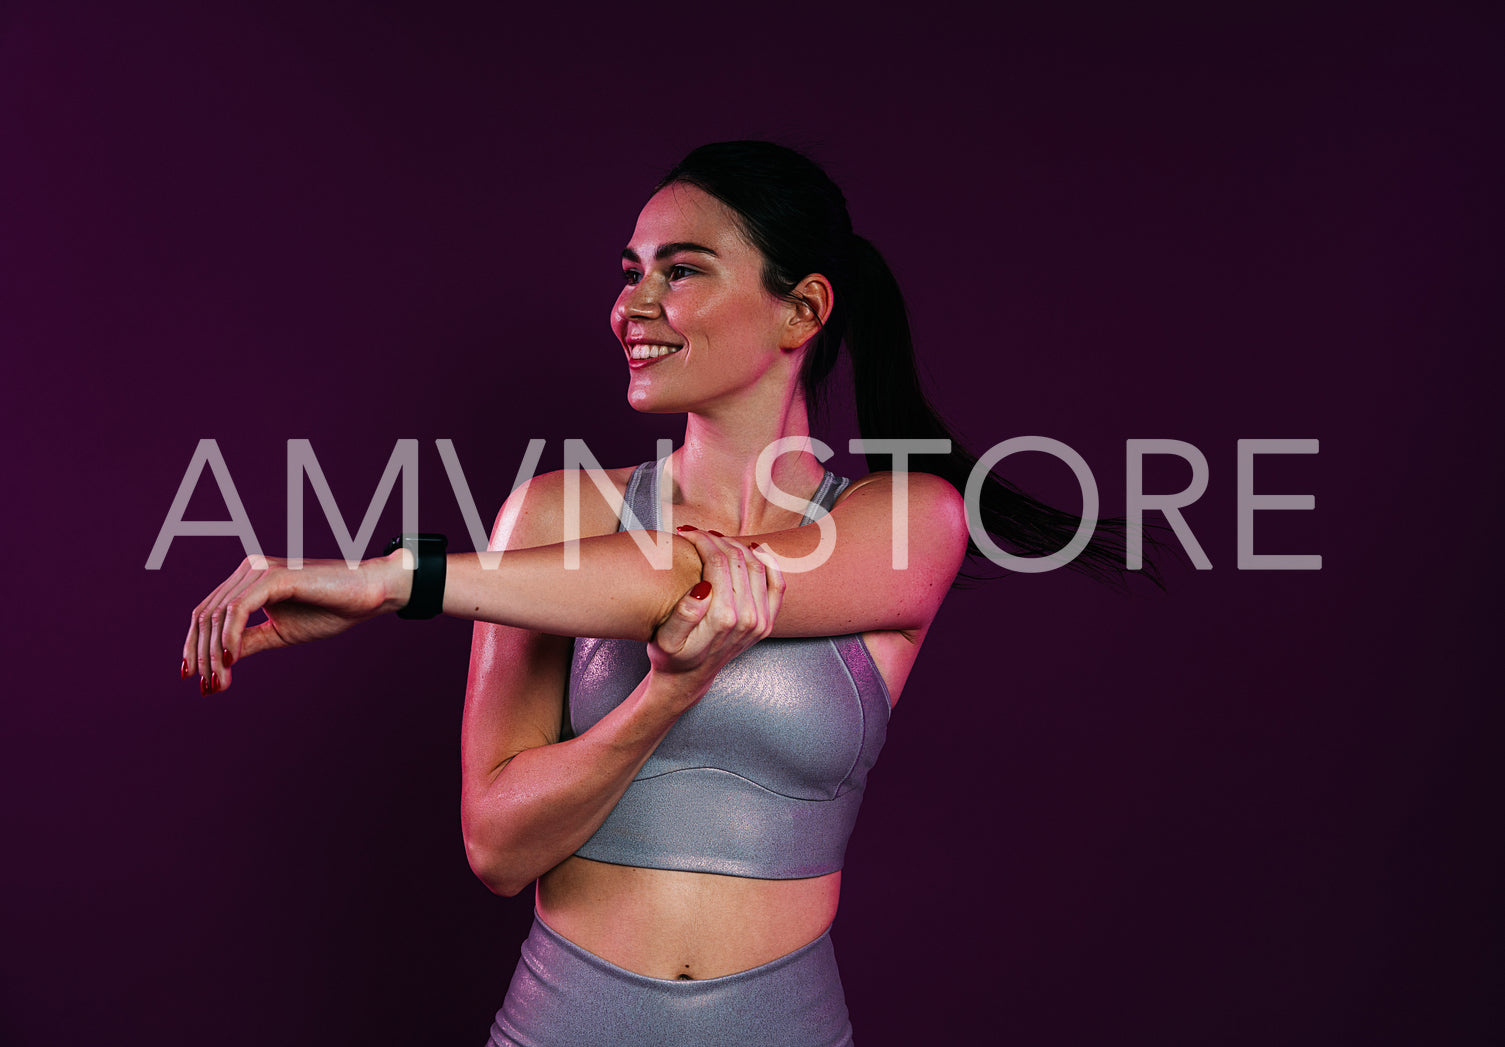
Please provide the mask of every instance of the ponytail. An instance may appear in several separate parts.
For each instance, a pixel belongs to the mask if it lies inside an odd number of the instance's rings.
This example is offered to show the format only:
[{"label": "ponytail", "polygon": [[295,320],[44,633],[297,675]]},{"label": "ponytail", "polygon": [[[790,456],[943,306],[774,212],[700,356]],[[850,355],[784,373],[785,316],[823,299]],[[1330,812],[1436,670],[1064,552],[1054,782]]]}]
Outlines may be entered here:
[{"label": "ponytail", "polygon": [[[916,365],[907,308],[896,278],[876,247],[866,238],[853,234],[850,238],[852,256],[850,297],[852,308],[846,318],[845,340],[851,360],[859,429],[864,438],[943,439],[950,441],[951,453],[927,457],[925,471],[937,474],[964,492],[978,460],[950,430],[924,395]],[[1077,532],[1083,518],[1035,499],[1004,478],[990,472],[984,477],[977,514],[985,530],[1011,553],[1038,558],[1062,550]],[[1091,540],[1067,566],[1100,581],[1121,585],[1125,579],[1126,523],[1120,518],[1098,519]],[[868,454],[868,468],[875,471],[888,465],[883,454]],[[968,555],[979,559],[985,555],[969,535]],[[1149,578],[1160,584],[1152,565],[1147,565]],[[970,579],[981,577],[964,569],[959,578]]]},{"label": "ponytail", "polygon": [[[846,343],[851,357],[859,428],[865,439],[949,439],[951,454],[926,458],[927,469],[965,492],[977,458],[958,441],[924,396],[918,375],[905,299],[887,263],[870,241],[853,233],[844,195],[819,165],[796,151],[765,141],[710,143],[691,152],[660,181],[659,188],[675,183],[690,184],[717,198],[736,213],[745,235],[764,257],[763,284],[772,295],[797,300],[796,282],[813,273],[824,273],[835,289],[834,309],[807,348],[801,378],[808,410],[817,411],[841,344]],[[983,482],[975,514],[988,534],[1015,555],[1038,557],[1061,551],[1075,535],[1083,519],[1034,499],[991,471]],[[1067,566],[1096,579],[1122,585],[1126,577],[1124,520],[1100,519],[1088,544]],[[887,466],[885,455],[867,455],[870,470]],[[1158,585],[1159,579],[1147,557],[1145,573]],[[985,556],[969,536],[969,556]],[[962,578],[984,577],[963,571]]]}]

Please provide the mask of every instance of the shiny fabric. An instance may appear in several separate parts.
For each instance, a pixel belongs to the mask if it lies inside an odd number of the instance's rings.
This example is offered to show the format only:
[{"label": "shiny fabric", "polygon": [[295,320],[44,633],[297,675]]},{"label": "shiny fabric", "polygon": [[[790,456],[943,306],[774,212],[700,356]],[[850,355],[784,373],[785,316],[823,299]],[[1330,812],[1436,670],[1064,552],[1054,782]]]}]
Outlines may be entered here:
[{"label": "shiny fabric", "polygon": [[[841,869],[867,776],[883,744],[890,707],[889,693],[860,635],[838,637],[771,638],[754,645],[723,667],[709,691],[674,724],[598,831],[576,853],[584,858],[617,864],[773,879],[813,877]],[[569,685],[569,711],[574,732],[583,733],[628,697],[650,669],[642,642],[583,638],[576,640]],[[661,464],[647,463],[633,472],[622,516],[622,528],[658,529]],[[802,522],[827,512],[848,481],[827,473]]]},{"label": "shiny fabric", "polygon": [[851,1047],[853,1037],[828,930],[802,948],[759,967],[720,978],[697,980],[655,979],[619,968],[570,942],[536,917],[503,1006],[495,1017],[487,1047],[762,1047]]}]

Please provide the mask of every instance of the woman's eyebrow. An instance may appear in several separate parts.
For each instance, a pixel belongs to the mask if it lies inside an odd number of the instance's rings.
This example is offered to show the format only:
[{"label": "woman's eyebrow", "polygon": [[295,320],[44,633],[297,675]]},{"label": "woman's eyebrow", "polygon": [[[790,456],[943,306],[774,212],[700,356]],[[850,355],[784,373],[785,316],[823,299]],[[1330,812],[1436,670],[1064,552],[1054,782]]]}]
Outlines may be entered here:
[{"label": "woman's eyebrow", "polygon": [[[678,241],[664,244],[658,247],[654,253],[655,260],[662,260],[678,253],[691,252],[706,254],[715,257],[719,257],[716,251],[706,246],[697,243],[685,241]],[[636,263],[641,259],[634,250],[630,248],[624,248],[621,258]]]}]

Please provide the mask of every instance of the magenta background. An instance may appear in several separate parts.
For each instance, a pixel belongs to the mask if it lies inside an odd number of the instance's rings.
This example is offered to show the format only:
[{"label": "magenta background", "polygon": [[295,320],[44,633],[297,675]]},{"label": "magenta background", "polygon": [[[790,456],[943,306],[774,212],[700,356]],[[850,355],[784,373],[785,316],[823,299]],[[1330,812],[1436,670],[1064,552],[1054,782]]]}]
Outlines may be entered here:
[{"label": "magenta background", "polygon": [[[544,468],[558,467],[562,438],[583,437],[609,466],[645,461],[673,422],[632,416],[606,314],[617,284],[615,257],[656,175],[694,143],[764,135],[809,147],[847,188],[857,226],[889,254],[907,290],[935,399],[979,447],[1032,432],[1067,441],[1091,462],[1109,510],[1122,510],[1124,440],[1162,436],[1194,442],[1211,462],[1210,491],[1187,515],[1216,569],[1167,568],[1169,592],[1123,596],[1063,574],[1012,578],[951,597],[897,711],[851,848],[836,939],[860,1044],[1001,1043],[1482,1044],[1505,1037],[1498,702],[1500,439],[1494,423],[1500,344],[1500,19],[1481,6],[1410,15],[1282,13],[907,17],[843,3],[728,13],[709,6],[538,10],[237,2],[212,9],[24,3],[0,10],[0,313],[7,476],[0,1041],[10,1044],[481,1043],[511,974],[531,902],[495,899],[468,873],[459,834],[457,752],[468,626],[384,621],[327,645],[247,662],[230,694],[204,700],[175,674],[188,610],[240,557],[233,539],[180,539],[158,573],[141,568],[198,439],[217,437],[263,544],[283,548],[285,441],[308,437],[354,525],[397,438],[422,439],[423,527],[464,533],[432,440],[452,437],[486,516],[503,499],[529,437],[548,437]],[[1316,512],[1260,514],[1260,551],[1322,553],[1321,573],[1235,570],[1234,445],[1248,437],[1320,438],[1318,457],[1260,460],[1260,491],[1316,494]],[[1065,502],[1075,491],[1062,469],[1020,459],[1018,475]],[[310,497],[310,554],[335,551]],[[1179,490],[1187,471],[1156,462],[1155,489]],[[224,515],[208,484],[191,516]]]}]

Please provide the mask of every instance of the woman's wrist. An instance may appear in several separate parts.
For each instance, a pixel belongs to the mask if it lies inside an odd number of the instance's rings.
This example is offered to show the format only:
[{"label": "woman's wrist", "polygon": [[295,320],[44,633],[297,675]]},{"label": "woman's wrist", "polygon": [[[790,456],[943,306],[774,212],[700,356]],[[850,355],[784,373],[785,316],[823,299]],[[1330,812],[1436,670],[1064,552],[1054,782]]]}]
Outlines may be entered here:
[{"label": "woman's wrist", "polygon": [[411,598],[414,569],[414,557],[407,549],[399,547],[390,554],[364,561],[362,565],[362,570],[368,570],[380,589],[381,599],[380,613],[394,613],[406,606]]},{"label": "woman's wrist", "polygon": [[714,671],[705,671],[701,668],[680,672],[650,668],[643,694],[644,700],[652,704],[654,708],[663,709],[675,719],[687,709],[693,705],[708,691],[716,676]]}]

